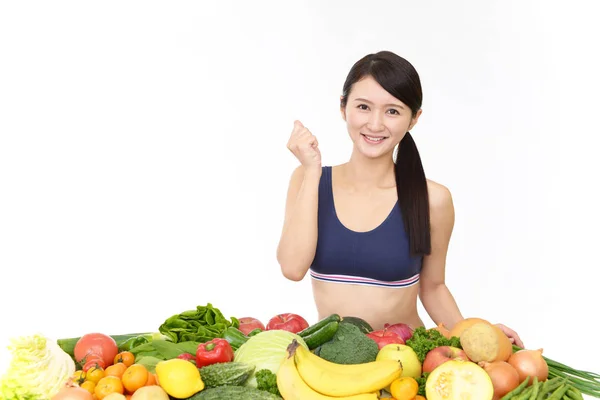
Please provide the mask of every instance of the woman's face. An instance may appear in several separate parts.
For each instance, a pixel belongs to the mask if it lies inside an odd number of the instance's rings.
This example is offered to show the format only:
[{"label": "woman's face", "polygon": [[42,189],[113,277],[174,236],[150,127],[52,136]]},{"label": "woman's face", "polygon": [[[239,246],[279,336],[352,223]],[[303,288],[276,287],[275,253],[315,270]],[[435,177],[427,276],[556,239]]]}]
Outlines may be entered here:
[{"label": "woman's face", "polygon": [[369,76],[355,83],[352,88],[345,108],[341,109],[342,115],[347,124],[347,129],[356,149],[369,158],[375,158],[390,154],[398,143],[402,140],[405,135],[416,123],[421,113],[421,109],[413,119],[410,108],[383,89],[373,78]]}]

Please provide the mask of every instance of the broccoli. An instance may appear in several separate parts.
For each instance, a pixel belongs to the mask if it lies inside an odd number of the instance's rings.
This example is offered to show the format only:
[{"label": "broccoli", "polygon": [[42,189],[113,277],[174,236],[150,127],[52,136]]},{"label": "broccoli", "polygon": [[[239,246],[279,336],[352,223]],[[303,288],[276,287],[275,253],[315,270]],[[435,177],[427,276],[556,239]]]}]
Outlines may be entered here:
[{"label": "broccoli", "polygon": [[357,364],[375,361],[379,350],[377,343],[372,339],[365,335],[357,326],[347,323],[340,323],[337,331],[331,340],[321,345],[316,353],[322,358],[335,363],[342,364]]},{"label": "broccoli", "polygon": [[277,384],[277,376],[271,370],[267,369],[262,369],[256,372],[255,376],[257,383],[257,389],[266,391],[276,395],[280,395]]}]

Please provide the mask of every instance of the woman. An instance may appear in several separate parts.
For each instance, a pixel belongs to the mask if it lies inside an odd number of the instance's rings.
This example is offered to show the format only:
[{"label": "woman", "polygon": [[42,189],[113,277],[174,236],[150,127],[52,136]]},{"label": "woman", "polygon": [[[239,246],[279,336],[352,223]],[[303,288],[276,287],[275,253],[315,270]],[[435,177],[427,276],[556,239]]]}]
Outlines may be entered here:
[{"label": "woman", "polygon": [[[421,115],[422,93],[419,75],[409,62],[392,52],[383,51],[363,57],[352,67],[344,84],[340,110],[354,148],[348,162],[340,165],[323,167],[316,137],[297,120],[287,146],[302,164],[292,173],[287,196],[285,218],[277,256],[283,275],[290,280],[301,281],[310,270],[314,297],[320,318],[335,313],[363,318],[377,330],[387,323],[403,322],[414,328],[424,325],[417,312],[417,295],[434,323],[442,323],[450,329],[463,317],[445,282],[446,255],[454,223],[454,209],[451,194],[443,185],[426,179],[418,151],[410,133]],[[497,324],[514,343],[524,347],[516,332],[501,324]],[[397,146],[396,159],[392,156]]]}]

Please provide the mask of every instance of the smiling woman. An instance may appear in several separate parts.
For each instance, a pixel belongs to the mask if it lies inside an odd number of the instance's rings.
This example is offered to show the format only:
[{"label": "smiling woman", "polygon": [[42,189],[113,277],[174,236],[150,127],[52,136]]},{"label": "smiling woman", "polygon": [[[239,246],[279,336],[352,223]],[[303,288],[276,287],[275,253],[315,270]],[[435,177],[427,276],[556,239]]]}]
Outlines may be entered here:
[{"label": "smiling woman", "polygon": [[[376,330],[383,328],[386,323],[407,323],[412,329],[423,325],[416,306],[418,295],[427,312],[436,325],[442,324],[450,329],[464,319],[445,281],[446,256],[454,222],[454,210],[451,193],[445,186],[426,178],[418,151],[410,131],[416,126],[421,115],[422,91],[418,73],[407,60],[389,51],[382,51],[364,57],[354,64],[345,81],[340,101],[340,111],[353,146],[349,161],[340,165],[323,167],[317,139],[300,121],[296,121],[287,146],[302,164],[293,171],[288,189],[285,218],[277,256],[283,275],[291,280],[301,281],[310,270],[314,297],[320,318],[333,314],[356,316],[365,320]],[[516,343],[522,345],[518,335],[508,328],[498,325]]]}]

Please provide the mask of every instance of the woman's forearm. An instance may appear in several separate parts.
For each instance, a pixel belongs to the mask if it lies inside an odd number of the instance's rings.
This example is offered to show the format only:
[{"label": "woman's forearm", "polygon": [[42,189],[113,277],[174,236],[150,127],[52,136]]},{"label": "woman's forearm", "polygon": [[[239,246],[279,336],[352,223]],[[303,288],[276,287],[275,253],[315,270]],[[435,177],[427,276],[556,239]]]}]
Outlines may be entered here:
[{"label": "woman's forearm", "polygon": [[296,281],[302,280],[309,268],[315,256],[318,232],[317,220],[318,214],[318,191],[321,174],[317,172],[305,171],[301,184],[290,211],[284,223],[283,229],[277,252],[277,259],[286,278]]},{"label": "woman's forearm", "polygon": [[423,286],[421,287],[420,296],[421,301],[425,309],[433,321],[437,326],[442,322],[447,329],[452,329],[456,323],[464,319],[453,296],[445,284],[439,284],[431,287]]}]

